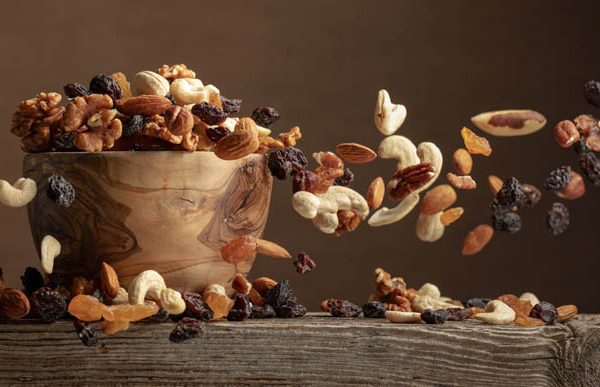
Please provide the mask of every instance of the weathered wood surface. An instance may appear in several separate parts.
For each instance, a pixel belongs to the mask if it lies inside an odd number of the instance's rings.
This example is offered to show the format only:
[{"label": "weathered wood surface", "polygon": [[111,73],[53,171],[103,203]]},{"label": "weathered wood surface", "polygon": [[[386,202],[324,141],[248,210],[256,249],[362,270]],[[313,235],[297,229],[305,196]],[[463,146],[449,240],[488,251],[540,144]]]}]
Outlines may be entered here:
[{"label": "weathered wood surface", "polygon": [[[27,208],[34,241],[38,247],[42,238],[49,233],[62,243],[62,253],[54,263],[54,274],[69,277],[76,275],[92,278],[104,260],[115,268],[123,285],[142,270],[154,269],[162,273],[169,286],[178,290],[199,290],[212,283],[228,284],[237,272],[248,273],[254,260],[254,255],[236,266],[221,260],[220,251],[227,241],[244,234],[261,235],[266,223],[271,193],[272,179],[263,155],[254,154],[239,160],[227,161],[219,159],[211,152],[162,152],[47,153],[29,154],[24,158],[24,176],[35,179],[40,192]],[[76,201],[68,208],[61,208],[47,197],[47,178],[55,173],[63,176],[72,183],[76,191]]]},{"label": "weathered wood surface", "polygon": [[364,319],[337,319],[318,314],[311,314],[303,319],[278,319],[210,323],[203,337],[180,344],[171,344],[167,338],[174,324],[134,325],[127,331],[113,336],[101,337],[102,346],[95,348],[82,346],[70,322],[61,322],[50,325],[38,324],[0,324],[0,386],[23,382],[37,384],[141,384],[164,385],[203,384],[326,384],[394,385],[561,386],[592,386],[600,384],[600,315],[584,315],[563,325],[532,328],[509,326],[491,326],[475,321],[446,323],[440,326],[391,324],[385,320]]}]

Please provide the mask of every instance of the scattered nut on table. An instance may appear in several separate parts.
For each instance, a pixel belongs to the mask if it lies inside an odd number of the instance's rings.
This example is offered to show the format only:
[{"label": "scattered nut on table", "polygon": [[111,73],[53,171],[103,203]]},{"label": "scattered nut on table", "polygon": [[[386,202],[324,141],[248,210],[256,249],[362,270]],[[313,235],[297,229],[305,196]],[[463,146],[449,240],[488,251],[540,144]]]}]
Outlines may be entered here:
[{"label": "scattered nut on table", "polygon": [[484,313],[479,313],[474,316],[475,319],[485,322],[489,324],[498,325],[506,325],[511,323],[516,319],[516,314],[514,310],[505,303],[499,300],[491,300],[486,306]]}]

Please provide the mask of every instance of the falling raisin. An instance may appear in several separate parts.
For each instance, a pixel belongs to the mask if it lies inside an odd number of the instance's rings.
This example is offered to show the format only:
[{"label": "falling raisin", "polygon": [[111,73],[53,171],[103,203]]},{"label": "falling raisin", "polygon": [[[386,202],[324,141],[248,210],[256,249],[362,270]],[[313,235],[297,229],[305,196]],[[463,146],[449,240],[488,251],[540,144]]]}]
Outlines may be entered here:
[{"label": "falling raisin", "polygon": [[306,252],[300,252],[297,257],[297,259],[293,262],[297,272],[302,275],[316,268],[316,264],[310,257]]},{"label": "falling raisin", "polygon": [[252,310],[251,317],[249,318],[255,319],[272,318],[276,317],[276,313],[274,308],[273,307],[269,305],[261,306],[254,305],[252,306]]},{"label": "falling raisin", "polygon": [[347,167],[345,168],[344,169],[344,174],[341,176],[335,179],[334,184],[334,185],[343,186],[349,186],[354,179],[354,173]]},{"label": "falling raisin", "polygon": [[52,174],[48,179],[48,185],[47,194],[49,198],[55,202],[61,207],[67,208],[71,206],[75,199],[76,194],[74,188],[70,182],[63,177],[56,174]]},{"label": "falling raisin", "polygon": [[196,116],[203,122],[208,125],[217,125],[223,122],[229,115],[223,111],[213,104],[208,102],[201,102],[203,103],[193,105],[191,112]]},{"label": "falling raisin", "polygon": [[509,233],[515,233],[521,230],[522,223],[521,218],[517,213],[511,212],[502,212],[493,214],[492,219],[493,226],[495,230],[508,232]]},{"label": "falling raisin", "polygon": [[73,140],[78,133],[76,132],[68,132],[62,133],[57,135],[54,139],[54,151],[60,152],[64,152],[77,151],[77,148],[73,145]]},{"label": "falling raisin", "polygon": [[242,100],[240,99],[230,99],[226,98],[223,96],[221,96],[221,104],[224,112],[228,114],[238,113],[241,108]]},{"label": "falling raisin", "polygon": [[539,202],[541,198],[542,194],[540,190],[535,186],[530,184],[523,184],[523,190],[527,198],[523,204],[523,207],[531,208],[537,205]]},{"label": "falling raisin", "polygon": [[497,192],[496,198],[499,204],[506,207],[511,208],[519,208],[524,205],[527,199],[527,196],[524,191],[522,185],[519,180],[514,177],[510,177],[505,180],[503,185],[501,189]]},{"label": "falling raisin", "polygon": [[558,313],[554,305],[550,303],[542,301],[534,306],[530,313],[530,317],[541,319],[545,323],[548,325],[554,325],[557,321]]},{"label": "falling raisin", "polygon": [[91,94],[89,89],[85,86],[79,83],[70,83],[63,86],[63,91],[64,89],[65,94],[68,98],[72,98],[81,97],[87,96]]},{"label": "falling raisin", "polygon": [[180,343],[193,338],[197,337],[205,332],[205,324],[201,321],[193,318],[187,317],[183,317],[177,324],[170,334],[169,340],[174,343]]},{"label": "falling raisin", "polygon": [[281,180],[285,179],[289,176],[294,175],[299,171],[305,169],[308,164],[306,157],[300,149],[292,147],[288,147],[275,150],[269,154],[268,162],[268,166],[273,176]]},{"label": "falling raisin", "polygon": [[570,224],[570,216],[568,208],[564,204],[557,202],[555,202],[547,213],[547,224],[550,230],[555,237],[565,232],[568,228]]},{"label": "falling raisin", "polygon": [[427,309],[421,313],[421,318],[425,323],[430,324],[443,324],[449,318],[450,314],[446,309],[433,310],[431,309]]},{"label": "falling raisin", "polygon": [[277,284],[266,292],[265,296],[265,300],[266,304],[270,305],[275,308],[276,308],[284,304],[293,303],[297,300],[290,285],[288,280],[284,279]]},{"label": "falling raisin", "polygon": [[451,308],[446,310],[448,313],[447,321],[462,321],[467,319],[471,317],[472,313],[472,310],[468,308]]},{"label": "falling raisin", "polygon": [[156,324],[163,323],[168,321],[170,316],[168,312],[164,309],[160,307],[157,313],[151,316],[145,318],[136,322],[136,323],[147,324]]},{"label": "falling raisin", "polygon": [[384,318],[387,310],[386,306],[383,302],[373,301],[367,303],[363,305],[362,310],[364,317],[371,318]]},{"label": "falling raisin", "polygon": [[329,299],[327,303],[327,309],[333,317],[355,317],[359,316],[362,310],[359,306],[347,300],[339,299]]},{"label": "falling raisin", "polygon": [[289,302],[291,303],[286,303],[279,306],[275,308],[276,316],[284,318],[296,318],[304,316],[307,312],[307,308],[303,305],[293,302]]},{"label": "falling raisin", "polygon": [[315,173],[309,170],[304,169],[297,172],[293,178],[292,187],[293,192],[303,191],[314,192],[321,185],[320,181],[319,176]]},{"label": "falling raisin", "polygon": [[544,185],[545,189],[549,191],[558,191],[566,188],[569,183],[571,175],[571,166],[562,166],[550,172],[549,176],[546,179]]},{"label": "falling raisin", "polygon": [[218,126],[214,127],[207,127],[205,130],[206,135],[211,141],[216,142],[217,142],[224,137],[229,134],[231,134],[229,130],[221,126]]},{"label": "falling raisin", "polygon": [[234,303],[227,316],[228,321],[242,321],[247,319],[251,317],[252,311],[252,305],[249,299],[246,295],[237,294],[234,299]]},{"label": "falling raisin", "polygon": [[583,89],[583,93],[584,97],[588,103],[595,107],[600,108],[600,82],[594,80],[590,80],[584,84]]},{"label": "falling raisin", "polygon": [[584,174],[595,186],[600,187],[600,159],[593,153],[588,151],[581,154],[579,160],[579,165]]},{"label": "falling raisin", "polygon": [[185,315],[202,321],[210,321],[213,317],[213,313],[206,303],[205,303],[203,298],[200,294],[192,292],[184,292],[182,296],[186,304]]},{"label": "falling raisin", "polygon": [[48,287],[42,287],[33,293],[30,298],[31,308],[34,315],[46,322],[54,322],[65,315],[67,308],[67,304],[64,298],[59,292],[55,291]]},{"label": "falling raisin", "polygon": [[90,82],[89,90],[93,93],[98,94],[107,94],[114,100],[121,99],[123,94],[121,88],[117,81],[110,77],[104,74],[99,74],[92,78]]},{"label": "falling raisin", "polygon": [[77,334],[81,341],[85,346],[98,346],[98,338],[94,329],[94,328],[87,325],[81,321],[75,320],[74,324]]},{"label": "falling raisin", "polygon": [[44,280],[43,276],[37,268],[31,267],[27,267],[24,272],[24,274],[20,277],[25,293],[30,294],[34,292],[44,286]]},{"label": "falling raisin", "polygon": [[255,109],[252,113],[251,117],[257,125],[262,126],[267,128],[276,121],[280,118],[280,114],[275,108],[269,107],[260,107]]},{"label": "falling raisin", "polygon": [[134,115],[124,124],[122,134],[123,138],[130,138],[134,135],[141,132],[143,128],[144,122],[144,117],[141,115]]},{"label": "falling raisin", "polygon": [[478,308],[485,309],[485,308],[487,304],[491,300],[488,298],[471,298],[464,302],[466,308],[476,307]]}]

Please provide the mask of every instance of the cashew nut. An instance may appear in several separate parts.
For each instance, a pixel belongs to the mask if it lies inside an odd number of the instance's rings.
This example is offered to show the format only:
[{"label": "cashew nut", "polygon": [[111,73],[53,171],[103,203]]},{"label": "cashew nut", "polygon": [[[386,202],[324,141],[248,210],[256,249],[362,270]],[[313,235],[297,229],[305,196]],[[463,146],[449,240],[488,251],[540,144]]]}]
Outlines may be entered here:
[{"label": "cashew nut", "polygon": [[195,104],[203,102],[209,102],[211,98],[219,95],[219,91],[214,85],[204,85],[201,80],[194,78],[180,78],[173,81],[170,86],[170,92],[177,104],[182,106],[190,104]]},{"label": "cashew nut", "polygon": [[386,135],[390,135],[397,131],[403,123],[407,114],[406,106],[398,104],[393,104],[387,91],[383,89],[379,91],[375,108],[374,117],[375,124],[380,133]]},{"label": "cashew nut", "polygon": [[540,303],[540,301],[538,297],[533,293],[529,292],[524,292],[519,298],[520,300],[525,301],[529,301],[532,306],[534,306]]},{"label": "cashew nut", "polygon": [[328,234],[333,234],[336,230],[339,224],[339,220],[337,214],[337,213],[324,212],[326,213],[319,213],[316,217],[312,219],[314,226],[322,232]]},{"label": "cashew nut", "polygon": [[386,311],[385,316],[390,322],[399,323],[411,323],[422,322],[421,317],[421,313],[413,312],[390,311]]},{"label": "cashew nut", "polygon": [[394,159],[398,161],[396,169],[399,170],[403,169],[409,166],[415,165],[421,163],[417,152],[417,148],[411,140],[406,137],[398,135],[394,135],[385,138],[380,144],[377,152],[379,157],[383,159]]},{"label": "cashew nut", "polygon": [[357,192],[345,186],[331,186],[324,194],[318,195],[323,199],[336,202],[338,206],[338,210],[347,210],[352,211],[360,217],[365,218],[369,213],[369,208],[365,198]]},{"label": "cashew nut", "polygon": [[0,180],[0,202],[9,207],[21,207],[26,205],[33,200],[37,192],[37,186],[34,180],[27,178],[20,178],[12,185],[4,180]]},{"label": "cashew nut", "polygon": [[153,270],[147,270],[138,274],[130,283],[128,288],[129,300],[129,304],[143,304],[146,297],[156,300],[160,300],[161,291],[167,287],[162,276],[157,272]]},{"label": "cashew nut", "polygon": [[412,211],[419,201],[419,195],[413,192],[405,198],[395,207],[391,209],[383,207],[378,210],[369,218],[368,223],[371,226],[376,227],[391,224],[401,220]]},{"label": "cashew nut", "polygon": [[441,293],[439,289],[436,285],[430,283],[426,283],[421,286],[417,292],[417,295],[422,296],[429,296],[433,298],[437,299],[441,298]]},{"label": "cashew nut", "polygon": [[129,304],[129,297],[128,292],[123,288],[121,287],[120,286],[116,297],[112,298],[110,301],[111,305],[116,305]]},{"label": "cashew nut", "polygon": [[434,242],[440,239],[443,235],[445,230],[445,226],[441,223],[440,218],[443,210],[432,215],[428,215],[420,214],[419,215],[416,225],[416,234],[418,238],[422,241],[429,242]]},{"label": "cashew nut", "polygon": [[306,191],[297,191],[292,197],[292,204],[295,211],[301,216],[308,219],[313,219],[320,213],[337,213],[338,209],[338,205],[337,202],[316,195]]},{"label": "cashew nut", "polygon": [[61,246],[60,242],[50,235],[46,235],[42,240],[40,248],[41,262],[41,266],[43,270],[46,274],[51,274],[53,270],[54,261],[57,256],[61,254]]},{"label": "cashew nut", "polygon": [[493,300],[487,303],[484,313],[479,313],[474,316],[474,318],[485,322],[489,324],[498,325],[506,325],[511,323],[516,319],[516,314],[514,310],[509,306],[505,303],[499,300]]},{"label": "cashew nut", "polygon": [[177,290],[166,288],[161,291],[160,296],[160,303],[163,309],[165,309],[169,314],[174,315],[178,315],[184,312],[186,308],[186,304],[181,295]]},{"label": "cashew nut", "polygon": [[427,295],[416,295],[412,302],[412,309],[418,312],[422,312],[427,309],[437,310],[440,309],[463,308],[462,307],[442,300],[439,298],[435,298],[431,296]]},{"label": "cashew nut", "polygon": [[421,163],[425,163],[426,162],[430,163],[434,170],[434,176],[424,185],[414,192],[421,192],[425,190],[435,182],[439,176],[442,169],[443,161],[443,156],[440,150],[434,143],[428,142],[423,142],[418,145],[416,152],[418,156]]}]

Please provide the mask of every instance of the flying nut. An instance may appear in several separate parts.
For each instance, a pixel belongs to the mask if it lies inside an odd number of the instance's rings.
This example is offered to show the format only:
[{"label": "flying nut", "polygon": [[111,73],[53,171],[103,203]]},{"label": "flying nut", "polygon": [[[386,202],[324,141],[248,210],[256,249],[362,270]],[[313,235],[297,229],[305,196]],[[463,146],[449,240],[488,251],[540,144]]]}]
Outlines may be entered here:
[{"label": "flying nut", "polygon": [[377,157],[377,153],[365,146],[360,144],[354,143],[344,143],[336,145],[336,154],[345,162],[353,164],[362,164],[367,163],[373,160]]},{"label": "flying nut", "polygon": [[570,171],[570,178],[567,187],[561,190],[555,192],[557,196],[567,200],[575,200],[580,198],[586,193],[585,183],[582,177],[579,173],[575,171]]},{"label": "flying nut", "polygon": [[417,154],[417,149],[413,142],[405,136],[394,135],[385,138],[380,144],[377,152],[380,158],[385,159],[394,159],[398,161],[396,170],[400,170],[413,165],[421,163],[419,157]]},{"label": "flying nut", "polygon": [[417,221],[416,228],[416,234],[418,238],[422,241],[429,242],[434,242],[440,239],[444,235],[445,226],[441,223],[440,218],[442,211],[440,211],[432,215],[428,215],[420,214]]},{"label": "flying nut", "polygon": [[473,165],[473,160],[471,155],[466,149],[462,148],[457,148],[453,154],[453,163],[456,170],[458,174],[463,175],[468,175],[471,173]]},{"label": "flying nut", "polygon": [[368,223],[370,226],[377,227],[395,223],[401,220],[412,211],[419,201],[419,195],[416,193],[411,193],[405,198],[395,207],[391,209],[383,207],[378,210],[369,218]]},{"label": "flying nut", "polygon": [[448,172],[446,176],[448,181],[453,187],[457,189],[468,190],[476,189],[476,181],[472,177],[468,175],[464,175],[460,176],[450,172]]},{"label": "flying nut", "polygon": [[391,135],[399,129],[405,120],[407,113],[406,106],[398,104],[393,104],[387,91],[383,89],[378,92],[378,95],[374,113],[374,119],[376,127],[379,131],[381,133],[387,136]]},{"label": "flying nut", "polygon": [[376,209],[380,207],[383,201],[385,194],[385,185],[384,181],[382,177],[378,177],[373,180],[369,186],[366,198],[368,204],[370,209]]},{"label": "flying nut", "polygon": [[43,270],[46,274],[51,274],[53,270],[54,262],[55,258],[60,255],[61,251],[61,246],[60,242],[50,235],[46,235],[42,240],[40,248],[41,261],[41,265]]},{"label": "flying nut", "polygon": [[432,215],[438,212],[443,211],[450,207],[457,199],[456,191],[448,184],[443,184],[435,187],[427,192],[424,196],[421,208],[420,213],[424,215]]},{"label": "flying nut", "polygon": [[488,178],[488,185],[490,190],[494,196],[496,196],[498,192],[499,192],[503,185],[503,180],[498,177],[494,175],[489,175]]},{"label": "flying nut", "polygon": [[539,112],[532,110],[502,110],[483,113],[477,115],[471,118],[472,123],[483,131],[496,136],[521,136],[533,133],[543,128],[546,123],[546,118]]},{"label": "flying nut", "polygon": [[473,255],[479,252],[489,243],[492,238],[494,233],[494,229],[489,225],[485,224],[481,224],[468,233],[464,241],[462,251],[462,255]]},{"label": "flying nut", "polygon": [[417,189],[417,193],[421,192],[425,190],[435,182],[439,176],[441,172],[443,164],[443,156],[441,151],[434,143],[430,142],[423,142],[418,145],[417,150],[417,154],[419,158],[421,163],[429,163],[433,167],[434,173],[433,177],[424,185]]},{"label": "flying nut", "polygon": [[37,186],[34,180],[27,178],[20,178],[12,185],[5,180],[0,180],[0,202],[9,207],[21,207],[26,205],[33,200],[37,193]]}]

